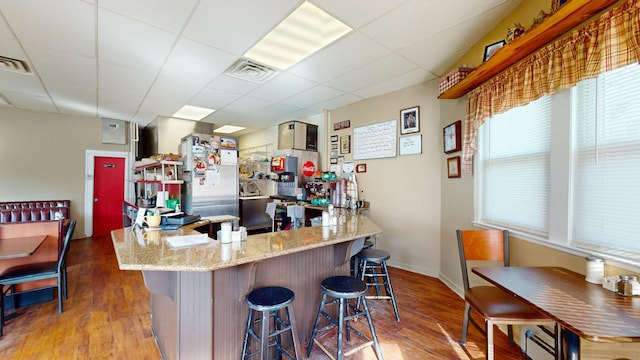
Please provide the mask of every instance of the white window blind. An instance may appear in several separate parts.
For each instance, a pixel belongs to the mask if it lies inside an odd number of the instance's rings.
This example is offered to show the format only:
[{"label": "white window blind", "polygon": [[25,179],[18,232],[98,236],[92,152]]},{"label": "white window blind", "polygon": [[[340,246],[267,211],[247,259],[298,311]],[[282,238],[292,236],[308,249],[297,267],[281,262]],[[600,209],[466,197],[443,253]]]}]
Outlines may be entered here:
[{"label": "white window blind", "polygon": [[550,158],[551,144],[551,97],[546,96],[522,107],[512,109],[502,114],[497,115],[485,122],[480,131],[480,198],[480,222],[543,236],[548,234],[549,228]]},{"label": "white window blind", "polygon": [[574,89],[575,98],[574,107],[574,152],[572,241],[576,247],[612,254],[640,261],[640,98],[638,91],[640,87],[640,67],[636,64],[603,74],[597,78],[581,82]]}]

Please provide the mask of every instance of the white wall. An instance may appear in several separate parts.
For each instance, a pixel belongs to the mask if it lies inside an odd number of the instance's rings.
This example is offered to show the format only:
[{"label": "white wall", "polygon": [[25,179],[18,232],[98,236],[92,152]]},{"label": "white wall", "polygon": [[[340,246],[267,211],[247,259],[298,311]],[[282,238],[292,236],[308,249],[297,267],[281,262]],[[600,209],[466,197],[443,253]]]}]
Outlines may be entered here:
[{"label": "white wall", "polygon": [[82,237],[80,229],[84,229],[85,151],[90,150],[129,152],[129,145],[102,144],[101,127],[101,119],[32,111],[18,110],[11,107],[0,107],[0,201],[41,200],[71,199],[71,217],[78,220],[75,237]]}]

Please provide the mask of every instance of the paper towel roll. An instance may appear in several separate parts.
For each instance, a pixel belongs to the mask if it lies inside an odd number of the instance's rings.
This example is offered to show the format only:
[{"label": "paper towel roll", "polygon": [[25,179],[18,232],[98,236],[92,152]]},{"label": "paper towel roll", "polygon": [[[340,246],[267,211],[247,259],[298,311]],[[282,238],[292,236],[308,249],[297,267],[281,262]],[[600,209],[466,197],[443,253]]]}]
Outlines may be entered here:
[{"label": "paper towel roll", "polygon": [[322,214],[322,226],[324,227],[329,226],[329,213],[327,211],[323,211]]},{"label": "paper towel roll", "polygon": [[329,238],[329,226],[323,226],[322,229],[322,235],[325,240]]},{"label": "paper towel roll", "polygon": [[159,207],[163,207],[165,206],[165,202],[168,197],[168,191],[158,191],[157,193],[156,206]]},{"label": "paper towel roll", "polygon": [[232,241],[232,224],[229,222],[225,222],[221,224],[221,242],[224,243],[231,243]]},{"label": "paper towel roll", "polygon": [[231,257],[231,245],[229,244],[222,244],[221,247],[221,256],[220,254],[221,261],[229,261]]}]

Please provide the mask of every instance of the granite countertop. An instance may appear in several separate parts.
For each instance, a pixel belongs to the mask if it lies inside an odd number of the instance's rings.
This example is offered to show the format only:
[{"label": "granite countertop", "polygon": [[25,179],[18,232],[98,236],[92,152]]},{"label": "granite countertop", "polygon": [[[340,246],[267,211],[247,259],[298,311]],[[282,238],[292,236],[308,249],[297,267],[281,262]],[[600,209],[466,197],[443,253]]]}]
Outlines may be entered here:
[{"label": "granite countertop", "polygon": [[223,245],[217,240],[210,239],[208,244],[178,249],[172,248],[165,239],[169,236],[198,234],[191,225],[170,231],[147,231],[140,229],[123,228],[111,231],[112,240],[120,270],[171,271],[183,271],[204,272],[234,266],[348,241],[381,233],[381,229],[364,215],[352,215],[345,210],[346,219],[342,225],[327,227],[307,227],[293,230],[253,235],[248,236],[245,241],[238,241]]}]

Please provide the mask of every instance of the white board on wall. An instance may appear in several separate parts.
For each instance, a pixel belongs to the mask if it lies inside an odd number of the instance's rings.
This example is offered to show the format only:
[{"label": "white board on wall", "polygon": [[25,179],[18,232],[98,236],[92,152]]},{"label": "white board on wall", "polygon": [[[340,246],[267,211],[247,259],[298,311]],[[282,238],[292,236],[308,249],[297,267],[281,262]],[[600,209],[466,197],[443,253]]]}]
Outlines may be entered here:
[{"label": "white board on wall", "polygon": [[358,160],[378,158],[395,157],[397,152],[397,120],[389,120],[389,121],[363,126],[354,128],[353,133],[353,159]]}]

